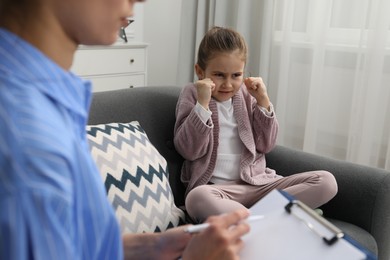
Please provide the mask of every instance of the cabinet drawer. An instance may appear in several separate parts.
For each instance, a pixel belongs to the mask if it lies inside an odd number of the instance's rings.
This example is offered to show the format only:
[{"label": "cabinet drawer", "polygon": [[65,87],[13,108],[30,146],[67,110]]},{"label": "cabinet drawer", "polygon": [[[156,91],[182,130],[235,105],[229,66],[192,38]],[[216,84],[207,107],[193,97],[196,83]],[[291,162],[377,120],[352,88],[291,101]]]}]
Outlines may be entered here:
[{"label": "cabinet drawer", "polygon": [[71,70],[77,74],[81,76],[100,75],[104,74],[121,73],[138,72],[142,72],[146,70],[145,65],[145,49],[116,49],[112,48],[110,49],[102,49],[98,51],[85,49],[76,51],[74,62]]},{"label": "cabinet drawer", "polygon": [[88,77],[88,79],[92,81],[93,87],[93,92],[96,92],[114,90],[128,88],[145,86],[145,74],[138,74],[136,75],[116,75],[98,76]]}]

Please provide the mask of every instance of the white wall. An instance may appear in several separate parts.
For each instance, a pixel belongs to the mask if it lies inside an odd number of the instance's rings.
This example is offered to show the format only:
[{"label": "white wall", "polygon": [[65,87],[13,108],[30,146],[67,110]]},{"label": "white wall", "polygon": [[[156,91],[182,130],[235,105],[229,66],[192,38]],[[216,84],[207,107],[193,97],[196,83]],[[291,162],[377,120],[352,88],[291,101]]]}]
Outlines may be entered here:
[{"label": "white wall", "polygon": [[144,42],[148,43],[148,59],[147,68],[148,72],[147,81],[147,85],[175,85],[177,76],[177,66],[179,45],[181,12],[182,0],[148,0],[141,5],[144,5]]},{"label": "white wall", "polygon": [[144,18],[144,5],[140,3],[137,3],[134,7],[134,16],[131,18],[135,20],[135,22],[128,26],[125,30],[128,37],[128,41],[133,42],[143,42],[144,36],[143,26]]}]

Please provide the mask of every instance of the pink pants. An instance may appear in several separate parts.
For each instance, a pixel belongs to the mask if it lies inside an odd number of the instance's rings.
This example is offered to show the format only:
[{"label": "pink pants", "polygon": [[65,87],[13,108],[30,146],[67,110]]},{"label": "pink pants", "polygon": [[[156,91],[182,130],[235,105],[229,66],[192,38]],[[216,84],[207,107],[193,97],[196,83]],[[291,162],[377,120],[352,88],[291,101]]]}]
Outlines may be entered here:
[{"label": "pink pants", "polygon": [[326,171],[311,171],[287,176],[270,183],[258,186],[251,185],[241,181],[232,181],[225,184],[218,184],[202,185],[195,188],[189,192],[186,198],[185,204],[187,212],[195,221],[202,222],[209,216],[229,212],[244,207],[249,208],[274,189],[278,189],[286,191],[297,199],[303,202],[313,208],[319,207],[327,202],[335,196],[337,192],[337,184],[333,175]]}]

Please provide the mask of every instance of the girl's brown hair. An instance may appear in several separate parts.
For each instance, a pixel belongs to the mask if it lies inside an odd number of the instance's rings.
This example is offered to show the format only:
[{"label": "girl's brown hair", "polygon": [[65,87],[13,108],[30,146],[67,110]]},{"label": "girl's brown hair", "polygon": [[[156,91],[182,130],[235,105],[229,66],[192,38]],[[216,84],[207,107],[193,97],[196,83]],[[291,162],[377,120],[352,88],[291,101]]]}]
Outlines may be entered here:
[{"label": "girl's brown hair", "polygon": [[246,62],[247,58],[247,46],[243,36],[236,31],[232,29],[215,26],[208,31],[203,38],[199,46],[198,53],[198,58],[197,63],[201,69],[205,70],[207,65],[208,61],[213,58],[216,54],[221,53],[232,52],[238,49],[242,55],[243,62]]}]

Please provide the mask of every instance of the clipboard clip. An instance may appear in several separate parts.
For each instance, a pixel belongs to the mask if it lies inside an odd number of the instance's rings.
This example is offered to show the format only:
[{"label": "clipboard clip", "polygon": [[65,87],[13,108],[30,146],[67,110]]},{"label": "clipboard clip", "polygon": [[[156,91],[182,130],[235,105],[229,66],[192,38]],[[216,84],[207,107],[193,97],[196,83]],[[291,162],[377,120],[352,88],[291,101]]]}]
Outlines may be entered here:
[{"label": "clipboard clip", "polygon": [[[311,209],[311,208],[302,202],[298,200],[292,200],[285,206],[285,210],[290,214],[291,214],[297,218],[305,224],[308,228],[321,237],[326,244],[331,245],[333,244],[340,239],[344,237],[344,233],[338,228]],[[330,231],[333,235],[332,237],[328,238],[322,234],[321,233],[321,232],[315,229],[314,225],[310,222],[304,219],[297,214],[293,212],[292,207],[294,207],[295,206],[301,208],[303,211],[319,223]]]}]

